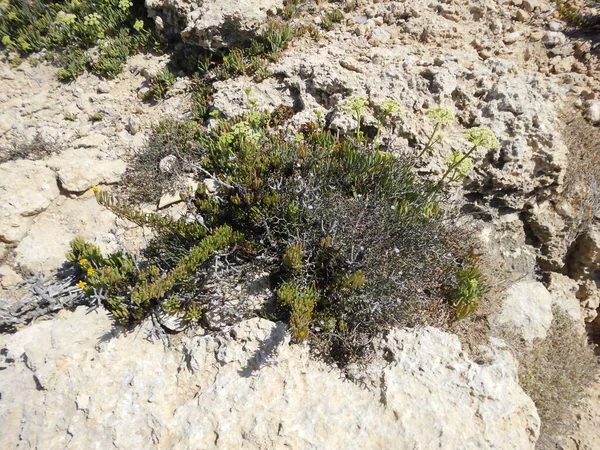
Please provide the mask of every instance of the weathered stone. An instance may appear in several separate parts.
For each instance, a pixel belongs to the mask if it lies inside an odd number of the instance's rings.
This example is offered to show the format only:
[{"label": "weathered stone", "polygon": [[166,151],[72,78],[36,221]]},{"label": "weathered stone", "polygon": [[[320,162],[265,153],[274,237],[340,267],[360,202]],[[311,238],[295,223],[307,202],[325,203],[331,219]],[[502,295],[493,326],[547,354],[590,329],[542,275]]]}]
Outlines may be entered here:
[{"label": "weathered stone", "polygon": [[7,242],[17,242],[23,238],[31,221],[28,217],[37,215],[49,207],[53,200],[60,195],[55,173],[43,163],[27,160],[6,162],[0,166],[0,240]]},{"label": "weathered stone", "polygon": [[521,32],[517,31],[516,31],[506,35],[503,40],[504,43],[508,45],[513,44],[517,42],[521,36]]},{"label": "weathered stone", "polygon": [[88,135],[87,135],[76,140],[72,142],[71,147],[75,148],[79,148],[81,147],[85,148],[94,147],[98,147],[107,142],[108,137],[102,134],[98,133],[93,133]]},{"label": "weathered stone", "polygon": [[11,289],[15,287],[19,283],[22,281],[22,277],[17,273],[10,267],[6,265],[2,265],[0,268],[0,286],[5,289]]},{"label": "weathered stone", "polygon": [[594,101],[590,102],[587,108],[586,115],[590,122],[594,124],[595,125],[600,125],[600,102],[598,101]]},{"label": "weathered stone", "polygon": [[171,154],[166,156],[159,161],[159,170],[162,172],[167,174],[172,173],[176,165],[178,160],[177,156]]},{"label": "weathered stone", "polygon": [[200,5],[195,2],[186,2],[178,0],[146,0],[145,4],[151,16],[157,23],[159,18],[164,33],[169,36],[180,35],[186,43],[212,49],[246,44],[261,31],[265,28],[268,17],[283,9],[283,0],[241,0],[234,2],[224,2],[212,0],[205,0]]},{"label": "weathered stone", "polygon": [[[540,423],[534,405],[517,384],[516,364],[506,351],[496,349],[489,365],[476,365],[465,355],[456,337],[434,329],[393,331],[377,348],[389,356],[385,368],[373,368],[380,387],[365,389],[342,379],[337,371],[310,359],[306,347],[291,345],[284,326],[256,318],[236,325],[229,333],[184,339],[183,348],[177,349],[144,339],[149,323],[136,333],[120,333],[102,309],[89,314],[81,307],[73,313],[63,312],[53,321],[40,322],[11,336],[0,336],[2,374],[0,386],[2,394],[0,447],[13,449],[22,441],[44,448],[108,448],[117,446],[134,450],[146,448],[306,448],[333,449],[350,448],[373,449],[390,448],[533,449]],[[328,417],[316,423],[315,417]]]},{"label": "weathered stone", "polygon": [[118,182],[125,171],[127,167],[124,161],[117,159],[107,159],[105,154],[97,149],[74,148],[65,151],[49,160],[47,163],[57,171],[61,187],[68,192],[81,193],[96,185],[103,184],[112,184]]},{"label": "weathered stone", "polygon": [[503,327],[510,332],[516,333],[526,341],[532,343],[534,339],[545,339],[553,318],[552,308],[553,300],[551,295],[541,282],[530,280],[524,280],[516,283],[509,287],[505,292],[501,311],[493,320],[494,327]]},{"label": "weathered stone", "polygon": [[95,197],[91,196],[83,199],[64,199],[51,207],[42,215],[35,218],[27,235],[15,249],[16,261],[24,270],[39,271],[49,274],[66,261],[65,255],[69,248],[69,242],[77,236],[82,237],[101,247],[103,251],[113,251],[117,250],[116,240],[112,231],[115,225],[115,215],[97,203]]},{"label": "weathered stone", "polygon": [[545,33],[541,40],[543,44],[547,45],[545,46],[552,47],[561,44],[566,41],[565,40],[565,36],[563,33],[559,32],[550,31],[546,33]]}]

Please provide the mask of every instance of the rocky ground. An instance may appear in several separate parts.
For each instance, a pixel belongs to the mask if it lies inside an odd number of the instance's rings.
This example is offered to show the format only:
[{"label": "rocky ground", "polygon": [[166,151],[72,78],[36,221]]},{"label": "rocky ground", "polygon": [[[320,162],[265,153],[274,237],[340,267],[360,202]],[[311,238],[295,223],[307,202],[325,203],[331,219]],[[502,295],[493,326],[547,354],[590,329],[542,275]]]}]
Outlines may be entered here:
[{"label": "rocky ground", "polygon": [[[466,224],[476,231],[491,258],[508,274],[501,310],[491,321],[495,328],[512,327],[526,339],[545,338],[556,305],[592,334],[598,331],[600,297],[594,280],[600,267],[600,227],[583,216],[596,199],[571,193],[594,191],[585,177],[573,185],[577,154],[591,163],[600,151],[600,71],[591,40],[569,32],[551,2],[541,0],[349,1],[343,22],[314,41],[307,36],[296,40],[270,68],[274,76],[258,83],[246,76],[217,83],[212,107],[230,118],[249,108],[245,88],[250,88],[259,108],[294,106],[298,113],[290,120],[295,126],[314,119],[320,110],[331,129],[347,134],[357,123],[339,108],[348,96],[364,96],[373,104],[392,98],[403,106],[389,136],[394,152],[406,152],[424,140],[429,127],[423,111],[439,105],[454,111],[459,122],[445,131],[446,139],[419,173],[435,178],[452,149],[466,150],[462,129],[480,125],[492,128],[503,147],[474,155],[475,167],[457,196]],[[377,344],[385,364],[372,363],[360,387],[340,378],[338,373],[309,359],[305,348],[289,345],[282,326],[258,319],[242,323],[225,335],[186,337],[172,347],[146,341],[144,329],[118,335],[103,310],[88,314],[81,308],[0,337],[0,415],[2,448],[107,448],[282,448],[533,448],[539,433],[539,418],[534,405],[518,385],[516,363],[501,342],[491,339],[488,363],[476,363],[462,350],[456,337],[434,329],[396,330]],[[0,284],[9,303],[24,293],[17,285],[32,272],[52,273],[63,263],[69,240],[79,235],[107,249],[140,247],[144,233],[97,205],[90,187],[117,184],[127,167],[127,158],[143,146],[151,124],[164,117],[189,117],[189,80],[181,75],[165,100],[153,105],[139,99],[150,78],[165,66],[168,58],[136,54],[116,80],[104,81],[87,73],[69,85],[56,81],[56,68],[44,64],[0,62],[0,226]],[[184,22],[169,2],[146,2],[159,28],[172,30],[190,44],[227,45],[228,38],[220,22],[192,7]],[[561,443],[563,449],[596,449],[600,407],[597,385],[578,411],[578,429]],[[248,23],[259,21],[282,3],[242,2]],[[319,22],[324,12],[337,5],[326,3],[304,12],[300,20]],[[584,124],[571,134],[564,132],[578,116]],[[89,121],[94,113],[102,113],[101,121]]]}]

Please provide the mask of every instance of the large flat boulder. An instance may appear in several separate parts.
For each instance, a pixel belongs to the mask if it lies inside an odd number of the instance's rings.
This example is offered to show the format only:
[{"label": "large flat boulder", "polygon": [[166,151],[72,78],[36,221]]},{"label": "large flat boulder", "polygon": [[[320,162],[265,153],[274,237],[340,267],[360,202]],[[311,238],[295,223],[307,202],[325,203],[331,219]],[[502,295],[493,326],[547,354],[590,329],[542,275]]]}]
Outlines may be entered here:
[{"label": "large flat boulder", "polygon": [[290,344],[286,326],[257,318],[242,322],[227,333],[189,338],[176,348],[147,340],[148,324],[132,333],[119,332],[102,309],[88,314],[83,306],[73,313],[63,312],[51,321],[39,322],[12,335],[0,336],[0,424],[0,448],[16,448],[25,443],[28,448],[41,448],[214,449],[336,449],[347,448],[374,449],[408,448],[415,449],[445,448],[460,449],[533,449],[538,435],[539,419],[533,403],[518,386],[516,364],[506,350],[496,350],[489,365],[477,365],[463,352],[457,337],[429,327],[421,330],[395,330],[377,345],[387,356],[383,365],[373,369],[371,376],[379,383],[366,388],[345,380],[340,372],[310,358],[307,347]]}]

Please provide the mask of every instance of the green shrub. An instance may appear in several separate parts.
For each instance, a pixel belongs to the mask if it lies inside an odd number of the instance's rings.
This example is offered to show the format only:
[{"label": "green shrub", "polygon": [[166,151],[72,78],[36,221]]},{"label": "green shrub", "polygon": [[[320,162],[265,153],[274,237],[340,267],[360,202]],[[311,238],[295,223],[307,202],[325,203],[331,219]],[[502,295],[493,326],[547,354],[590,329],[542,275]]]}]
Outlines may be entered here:
[{"label": "green shrub", "polygon": [[588,29],[600,25],[600,1],[596,0],[588,0],[582,3],[577,1],[577,5],[573,5],[574,2],[570,0],[555,0],[558,12],[567,22],[576,27],[583,29]]},{"label": "green shrub", "polygon": [[[139,49],[148,49],[156,44],[150,32],[144,28],[144,6],[138,2],[134,5],[131,0],[73,1],[8,0],[0,5],[0,36],[2,45],[8,49],[25,55],[45,49],[57,52],[55,60],[60,67],[59,78],[65,81],[72,80],[81,74],[87,66],[95,74],[111,78],[118,74],[127,56]],[[94,46],[98,46],[99,54],[93,62],[84,51]]]},{"label": "green shrub", "polygon": [[[444,219],[438,206],[445,185],[421,180],[414,173],[415,157],[396,158],[360,134],[343,139],[315,124],[307,124],[297,135],[273,126],[275,116],[255,111],[233,120],[218,120],[209,131],[192,123],[162,122],[149,145],[153,167],[146,174],[157,173],[156,166],[164,154],[175,154],[197,177],[210,179],[220,187],[216,193],[210,193],[202,182],[195,193],[185,193],[187,213],[178,221],[141,213],[120,203],[106,193],[97,192],[98,201],[122,217],[155,229],[158,234],[146,251],[145,269],[135,271],[129,285],[105,302],[119,320],[134,323],[157,305],[173,310],[183,303],[202,317],[211,307],[211,296],[206,287],[214,273],[216,261],[227,260],[226,267],[237,272],[256,270],[269,273],[278,299],[273,318],[288,321],[295,341],[309,339],[342,364],[360,357],[378,332],[397,325],[443,324],[461,318],[474,309],[486,289],[470,253],[469,237]],[[93,287],[96,281],[87,277],[82,267],[82,281]]]},{"label": "green shrub", "polygon": [[322,19],[322,26],[327,30],[332,30],[335,24],[341,22],[344,18],[343,12],[336,9],[325,14]]},{"label": "green shrub", "polygon": [[167,68],[165,68],[150,80],[149,85],[149,89],[144,95],[144,100],[151,100],[157,102],[165,98],[170,87],[175,83],[176,79],[175,75]]}]

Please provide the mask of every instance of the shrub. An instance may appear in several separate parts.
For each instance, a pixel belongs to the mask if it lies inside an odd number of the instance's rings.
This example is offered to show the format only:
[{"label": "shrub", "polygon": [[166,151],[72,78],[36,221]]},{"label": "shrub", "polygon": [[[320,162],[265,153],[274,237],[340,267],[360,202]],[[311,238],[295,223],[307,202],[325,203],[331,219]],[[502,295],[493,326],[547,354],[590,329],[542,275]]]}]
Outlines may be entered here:
[{"label": "shrub", "polygon": [[520,384],[535,403],[541,419],[542,425],[538,448],[546,449],[557,448],[557,438],[568,434],[574,424],[573,407],[583,396],[585,390],[590,385],[597,374],[598,369],[597,360],[592,349],[586,342],[586,337],[578,333],[571,318],[559,309],[554,309],[554,319],[545,340],[536,342],[532,350],[521,348],[518,353],[520,362],[519,375]]},{"label": "shrub", "polygon": [[[149,143],[153,152],[187,158],[199,177],[210,179],[219,186],[218,193],[210,193],[202,182],[195,193],[184,193],[188,212],[178,221],[137,212],[98,190],[97,200],[121,216],[158,231],[139,268],[123,277],[128,285],[106,286],[105,282],[89,276],[78,255],[71,258],[79,268],[87,295],[95,288],[111,294],[104,301],[116,318],[125,323],[135,322],[159,305],[168,309],[180,304],[186,305],[189,317],[202,316],[211,309],[211,296],[205,287],[217,272],[259,270],[270,274],[278,304],[269,317],[288,321],[296,341],[308,340],[343,364],[360,357],[376,334],[394,325],[444,324],[463,317],[476,307],[477,297],[484,294],[483,281],[470,254],[469,238],[443,218],[438,203],[443,194],[443,184],[420,180],[414,174],[415,157],[396,158],[360,134],[343,139],[315,124],[307,124],[297,135],[273,126],[274,116],[255,111],[233,120],[219,120],[207,131],[192,123],[163,123]],[[92,275],[102,272],[112,258],[83,257],[94,262]],[[155,153],[153,171],[159,159]]]},{"label": "shrub", "polygon": [[[143,19],[145,15],[144,7],[137,1],[135,7],[131,0],[104,0],[97,2],[87,0],[74,2],[27,0],[10,0],[0,5],[0,35],[2,46],[24,55],[44,49],[57,51],[55,61],[61,68],[58,75],[60,79],[66,81],[73,80],[82,73],[86,67],[96,74],[111,78],[118,74],[127,56],[139,49],[157,46],[150,32],[145,29]],[[93,61],[86,55],[85,50],[98,45],[98,55]]]},{"label": "shrub", "polygon": [[325,14],[322,19],[322,26],[327,30],[332,30],[335,24],[341,22],[344,18],[343,12],[336,9]]},{"label": "shrub", "polygon": [[60,151],[60,147],[54,143],[47,140],[41,135],[37,134],[33,139],[29,141],[22,138],[16,139],[9,145],[0,145],[0,164],[8,161],[22,159],[38,160],[50,156],[54,153]]},{"label": "shrub", "polygon": [[572,25],[584,29],[588,29],[600,25],[600,12],[598,8],[600,1],[596,0],[588,0],[583,2],[583,6],[579,1],[577,5],[573,5],[574,2],[570,0],[555,0],[559,14]]},{"label": "shrub", "polygon": [[[165,119],[153,127],[152,132],[143,151],[138,153],[134,156],[124,177],[124,185],[128,200],[132,202],[149,202],[156,201],[165,193],[173,190],[177,181],[193,163],[197,163],[202,153],[198,139],[201,133],[199,125],[194,122],[179,122],[172,119]],[[161,170],[160,163],[164,158],[172,155],[175,159],[169,170]]]},{"label": "shrub", "polygon": [[170,87],[175,83],[176,79],[175,75],[167,68],[165,68],[151,79],[149,83],[150,86],[148,91],[144,95],[144,100],[151,100],[157,102],[165,98]]}]

